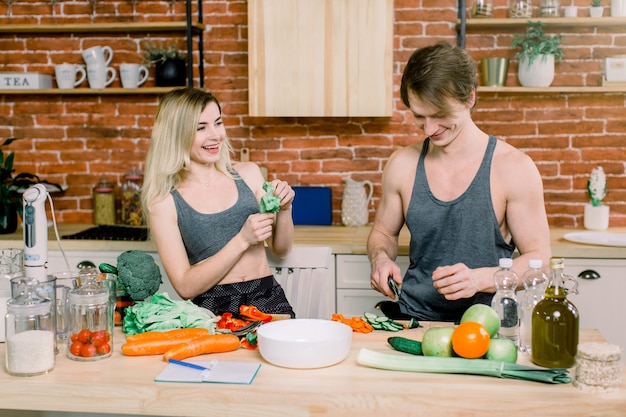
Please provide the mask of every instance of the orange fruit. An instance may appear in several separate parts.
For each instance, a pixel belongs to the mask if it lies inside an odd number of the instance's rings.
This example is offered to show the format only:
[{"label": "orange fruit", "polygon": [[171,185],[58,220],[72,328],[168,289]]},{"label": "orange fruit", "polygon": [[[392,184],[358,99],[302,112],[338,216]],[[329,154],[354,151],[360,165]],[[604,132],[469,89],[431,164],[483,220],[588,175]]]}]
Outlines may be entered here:
[{"label": "orange fruit", "polygon": [[489,349],[490,341],[490,336],[488,331],[482,324],[475,322],[462,322],[454,330],[451,337],[453,351],[460,357],[472,359],[479,358],[485,355]]}]

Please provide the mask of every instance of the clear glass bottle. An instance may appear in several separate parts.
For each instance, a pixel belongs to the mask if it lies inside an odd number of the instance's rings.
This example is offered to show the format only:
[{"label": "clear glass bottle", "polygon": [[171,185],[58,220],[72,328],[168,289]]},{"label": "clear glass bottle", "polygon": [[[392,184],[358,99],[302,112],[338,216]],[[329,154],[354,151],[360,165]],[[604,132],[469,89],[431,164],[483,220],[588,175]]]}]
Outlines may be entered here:
[{"label": "clear glass bottle", "polygon": [[7,302],[7,313],[5,317],[6,347],[6,369],[9,374],[17,376],[32,376],[44,374],[53,369],[55,362],[55,326],[52,311],[52,303],[49,299],[38,296],[36,292],[34,281],[32,285],[27,285],[21,294]]},{"label": "clear glass bottle", "polygon": [[528,263],[528,269],[522,277],[522,282],[525,289],[520,298],[520,333],[519,350],[523,352],[531,352],[532,324],[532,313],[536,304],[543,299],[548,282],[548,277],[542,272],[542,261],[539,259],[531,259]]},{"label": "clear glass bottle", "polygon": [[500,328],[498,332],[499,337],[507,338],[513,340],[517,345],[519,338],[519,309],[517,297],[515,292],[518,281],[518,276],[512,268],[512,258],[501,258],[499,261],[499,269],[494,275],[494,283],[496,290],[492,300],[492,307],[499,315],[501,322]]},{"label": "clear glass bottle", "polygon": [[568,368],[574,366],[579,338],[579,313],[575,306],[567,300],[568,293],[576,294],[578,284],[575,278],[568,276],[564,274],[564,259],[552,257],[550,261],[550,280],[543,299],[535,306],[532,316],[532,338],[531,357],[533,362],[540,366],[550,368]]},{"label": "clear glass bottle", "polygon": [[532,0],[509,0],[509,4],[508,17],[511,18],[529,18],[533,16],[533,11]]},{"label": "clear glass bottle", "polygon": [[473,18],[493,18],[493,10],[494,12],[493,0],[474,0],[471,10],[470,15]]},{"label": "clear glass bottle", "polygon": [[94,224],[99,225],[114,225],[116,222],[116,204],[115,187],[113,183],[106,178],[101,178],[94,188],[94,202],[93,206],[94,216]]},{"label": "clear glass bottle", "polygon": [[121,208],[121,223],[127,225],[140,226],[144,224],[143,220],[141,204],[141,188],[143,184],[143,175],[142,171],[136,168],[132,168],[126,173],[124,182],[121,188],[120,204]]},{"label": "clear glass bottle", "polygon": [[539,17],[560,17],[560,5],[559,0],[541,0],[539,6]]},{"label": "clear glass bottle", "polygon": [[93,274],[87,273],[80,276],[81,286],[69,292],[69,334],[67,355],[71,359],[82,361],[92,361],[106,358],[111,355],[113,348],[113,307],[110,301],[109,292],[106,287],[96,282],[96,278]]}]

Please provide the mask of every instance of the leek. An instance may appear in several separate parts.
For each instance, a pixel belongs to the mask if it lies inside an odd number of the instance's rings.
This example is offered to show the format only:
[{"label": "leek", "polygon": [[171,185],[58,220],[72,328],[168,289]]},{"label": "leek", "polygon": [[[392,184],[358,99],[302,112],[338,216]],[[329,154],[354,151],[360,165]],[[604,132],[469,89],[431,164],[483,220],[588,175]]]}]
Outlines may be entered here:
[{"label": "leek", "polygon": [[542,368],[484,359],[469,359],[453,357],[430,357],[379,352],[368,349],[362,347],[357,358],[357,363],[374,368],[389,370],[410,372],[439,373],[468,374],[517,379],[555,384],[572,382],[566,368]]}]

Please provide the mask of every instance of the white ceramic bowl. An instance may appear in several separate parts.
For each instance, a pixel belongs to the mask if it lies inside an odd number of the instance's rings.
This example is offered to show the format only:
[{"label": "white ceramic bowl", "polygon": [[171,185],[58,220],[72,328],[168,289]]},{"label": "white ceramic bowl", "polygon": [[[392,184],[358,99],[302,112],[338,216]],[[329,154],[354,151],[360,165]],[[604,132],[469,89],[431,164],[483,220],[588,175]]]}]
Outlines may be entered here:
[{"label": "white ceramic bowl", "polygon": [[267,323],[257,328],[258,347],[263,359],[275,365],[289,368],[308,369],[326,367],[339,363],[346,358],[350,350],[352,337],[352,328],[337,321],[318,319],[291,319]]}]

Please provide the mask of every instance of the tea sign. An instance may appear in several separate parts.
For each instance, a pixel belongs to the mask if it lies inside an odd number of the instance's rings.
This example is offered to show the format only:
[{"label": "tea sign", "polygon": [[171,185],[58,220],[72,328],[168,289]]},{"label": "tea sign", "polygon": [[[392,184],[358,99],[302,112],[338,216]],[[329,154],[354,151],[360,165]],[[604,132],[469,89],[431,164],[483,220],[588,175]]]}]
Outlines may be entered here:
[{"label": "tea sign", "polygon": [[47,74],[35,73],[4,72],[3,72],[0,72],[0,89],[15,90],[47,89],[52,87],[52,76]]}]

